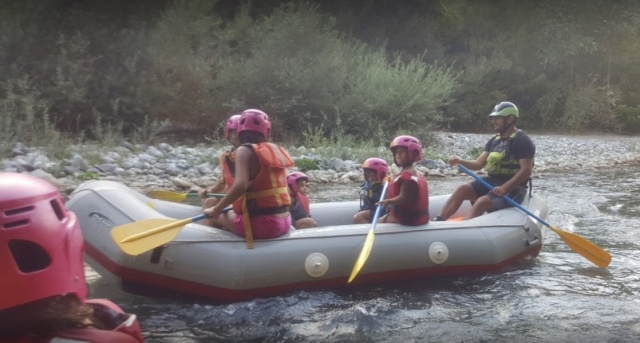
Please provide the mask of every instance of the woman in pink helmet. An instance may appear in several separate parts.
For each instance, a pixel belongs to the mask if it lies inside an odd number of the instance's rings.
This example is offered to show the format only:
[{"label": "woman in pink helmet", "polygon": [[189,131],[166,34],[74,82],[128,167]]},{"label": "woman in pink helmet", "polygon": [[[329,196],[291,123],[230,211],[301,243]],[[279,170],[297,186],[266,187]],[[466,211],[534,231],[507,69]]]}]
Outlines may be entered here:
[{"label": "woman in pink helmet", "polygon": [[292,225],[297,229],[301,229],[317,227],[317,223],[311,218],[309,206],[309,201],[306,195],[308,190],[307,186],[308,178],[303,172],[290,172],[287,177],[287,182],[291,199],[291,203],[289,207],[292,219]]},{"label": "woman in pink helmet", "polygon": [[[225,193],[230,188],[234,181],[235,167],[235,150],[240,144],[238,136],[238,125],[241,115],[237,114],[228,118],[225,125],[225,138],[232,144],[232,148],[228,151],[223,151],[218,157],[221,170],[221,177],[210,187],[201,189],[198,194],[200,199],[203,199],[202,209],[210,208],[214,206],[219,202],[219,198],[207,198],[206,193]],[[233,222],[236,217],[229,206],[217,219],[209,218],[204,220],[204,224],[233,232]]]},{"label": "woman in pink helmet", "polygon": [[233,204],[233,210],[236,215],[234,222],[234,232],[246,238],[248,248],[253,248],[253,238],[260,239],[275,238],[288,232],[291,225],[291,219],[288,206],[291,202],[286,179],[286,169],[294,166],[293,161],[286,150],[268,141],[271,131],[271,125],[266,114],[259,110],[252,109],[243,111],[238,126],[239,139],[241,144],[236,151],[236,166],[234,183],[228,190],[225,196],[215,206],[205,209],[203,212],[216,220],[226,207]]},{"label": "woman in pink helmet", "polygon": [[387,198],[379,202],[384,205],[388,205],[390,210],[388,214],[381,218],[382,222],[398,223],[413,226],[425,224],[429,222],[429,200],[428,185],[424,175],[416,170],[414,164],[422,159],[422,147],[420,141],[415,137],[403,135],[395,138],[392,142],[390,148],[394,158],[394,162],[401,168],[401,172],[393,178],[392,182],[389,186],[389,194]]},{"label": "woman in pink helmet", "polygon": [[0,173],[0,342],[111,342],[134,343],[143,342],[140,327],[135,315],[125,314],[118,306],[107,300],[86,300],[87,290],[85,280],[83,260],[83,239],[74,213],[67,211],[60,193],[55,187],[43,180],[17,173]]},{"label": "woman in pink helmet", "polygon": [[[365,181],[361,188],[360,195],[360,211],[353,216],[353,224],[363,224],[372,222],[372,212],[375,212],[375,206],[380,200],[382,192],[384,179],[389,175],[389,171],[387,162],[379,158],[368,158],[362,165]],[[380,215],[386,215],[386,210],[384,208]]]}]

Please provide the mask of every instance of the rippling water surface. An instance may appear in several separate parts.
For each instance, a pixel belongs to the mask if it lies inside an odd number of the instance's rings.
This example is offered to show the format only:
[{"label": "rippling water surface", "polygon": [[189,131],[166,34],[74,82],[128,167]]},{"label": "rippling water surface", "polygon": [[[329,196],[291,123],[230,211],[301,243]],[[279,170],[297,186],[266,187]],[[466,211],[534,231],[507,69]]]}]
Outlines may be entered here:
[{"label": "rippling water surface", "polygon": [[[394,283],[359,289],[315,292],[298,292],[283,296],[230,304],[222,304],[142,297],[124,293],[88,269],[92,297],[106,297],[118,302],[126,311],[138,314],[147,342],[407,342],[640,342],[640,195],[640,166],[622,170],[583,172],[579,174],[547,174],[534,181],[534,190],[548,200],[550,214],[548,222],[563,230],[578,234],[610,252],[614,258],[607,269],[599,269],[570,249],[554,232],[547,230],[543,249],[539,257],[496,274],[429,279],[405,283]],[[326,186],[312,185],[311,201],[331,201],[356,199],[357,185]],[[453,180],[430,179],[431,194],[447,194],[467,179],[457,178]]]}]

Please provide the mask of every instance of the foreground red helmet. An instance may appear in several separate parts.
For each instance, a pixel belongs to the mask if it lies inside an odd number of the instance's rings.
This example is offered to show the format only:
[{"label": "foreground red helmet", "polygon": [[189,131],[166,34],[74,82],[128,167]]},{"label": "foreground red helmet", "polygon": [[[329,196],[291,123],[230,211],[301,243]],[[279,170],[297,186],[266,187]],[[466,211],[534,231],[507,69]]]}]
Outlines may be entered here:
[{"label": "foreground red helmet", "polygon": [[362,169],[370,169],[375,171],[377,176],[377,180],[382,180],[389,174],[388,166],[387,162],[382,159],[378,158],[367,158],[362,165]]},{"label": "foreground red helmet", "polygon": [[61,194],[54,186],[43,180],[23,174],[0,173],[0,310],[48,297],[70,293],[76,295],[82,301],[86,300],[87,290],[85,280],[83,261],[83,239],[75,214],[66,210]]},{"label": "foreground red helmet", "polygon": [[235,114],[237,115],[233,115],[227,119],[225,127],[225,138],[228,139],[229,137],[229,131],[234,129],[237,133],[238,128],[238,124],[240,120],[241,115],[239,114]]},{"label": "foreground red helmet", "polygon": [[408,154],[412,159],[413,162],[419,162],[422,158],[422,146],[419,140],[415,137],[406,135],[402,135],[397,137],[391,142],[390,149],[393,153],[396,147],[403,147],[407,148]]},{"label": "foreground red helmet", "polygon": [[267,141],[269,139],[271,130],[271,124],[269,118],[267,114],[259,110],[255,109],[249,109],[242,112],[238,126],[238,133],[245,131],[255,131],[261,133]]},{"label": "foreground red helmet", "polygon": [[299,180],[303,180],[308,182],[308,178],[304,173],[300,172],[293,172],[287,175],[287,183],[289,187],[293,193],[297,193],[298,191],[297,181]]}]

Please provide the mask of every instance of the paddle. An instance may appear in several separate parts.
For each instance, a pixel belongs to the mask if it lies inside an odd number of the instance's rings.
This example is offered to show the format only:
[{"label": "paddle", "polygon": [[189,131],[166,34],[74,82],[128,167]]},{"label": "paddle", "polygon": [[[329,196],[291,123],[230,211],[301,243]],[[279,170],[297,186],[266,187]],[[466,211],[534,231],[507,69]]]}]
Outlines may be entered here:
[{"label": "paddle", "polygon": [[[374,240],[374,231],[378,221],[381,211],[382,206],[381,204],[377,206],[374,217],[372,221],[372,226],[368,233],[363,247],[356,262],[349,278],[348,283],[352,282],[362,268],[364,264],[368,258],[371,251]],[[390,181],[387,179],[384,184],[380,200],[384,200],[388,186]]]},{"label": "paddle", "polygon": [[[608,252],[584,238],[580,236],[557,228],[543,220],[526,209],[516,202],[505,195],[503,195],[503,199],[513,206],[519,209],[549,228],[560,236],[565,243],[573,250],[578,253],[599,267],[605,268],[611,263],[611,256]],[[472,177],[489,189],[493,189],[493,187],[477,175],[462,165],[458,165],[458,169]]]},{"label": "paddle", "polygon": [[206,218],[205,213],[194,217],[180,220],[165,218],[160,218],[148,219],[115,227],[111,232],[111,236],[118,246],[126,253],[130,255],[138,255],[172,241],[178,234],[184,225]]},{"label": "paddle", "polygon": [[[169,191],[161,190],[153,190],[148,192],[152,197],[161,200],[169,201],[174,202],[181,202],[185,200],[185,198],[197,198],[199,193],[178,193]],[[207,197],[213,197],[220,198],[224,197],[224,194],[207,193]]]}]

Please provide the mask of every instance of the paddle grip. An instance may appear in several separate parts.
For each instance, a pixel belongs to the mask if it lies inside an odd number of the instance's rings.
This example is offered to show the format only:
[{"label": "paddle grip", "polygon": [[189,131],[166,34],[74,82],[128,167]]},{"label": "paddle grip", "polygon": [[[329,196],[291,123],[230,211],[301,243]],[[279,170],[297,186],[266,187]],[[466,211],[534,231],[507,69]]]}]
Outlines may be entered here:
[{"label": "paddle grip", "polygon": [[[503,194],[502,198],[506,201],[513,206],[518,208],[544,225],[551,228],[551,225],[542,219],[532,213],[510,198]],[[472,177],[477,181],[492,191],[494,187],[474,173],[462,165],[458,163],[458,169],[463,172]]]}]

